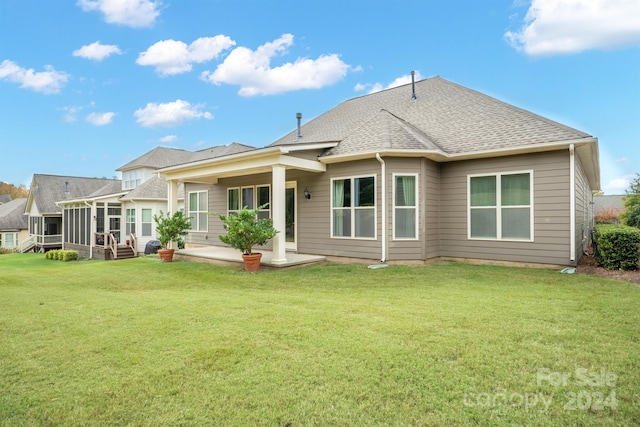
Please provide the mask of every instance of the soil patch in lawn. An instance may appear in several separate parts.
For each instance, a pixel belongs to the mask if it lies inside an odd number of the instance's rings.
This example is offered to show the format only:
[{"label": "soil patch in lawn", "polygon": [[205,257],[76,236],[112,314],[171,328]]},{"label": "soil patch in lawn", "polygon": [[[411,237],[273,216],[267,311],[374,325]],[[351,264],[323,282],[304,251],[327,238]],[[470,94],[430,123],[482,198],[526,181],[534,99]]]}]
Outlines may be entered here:
[{"label": "soil patch in lawn", "polygon": [[603,267],[599,267],[594,257],[590,255],[584,255],[580,260],[576,268],[576,272],[580,274],[584,274],[597,275],[603,277],[622,280],[640,284],[640,270],[608,270]]}]

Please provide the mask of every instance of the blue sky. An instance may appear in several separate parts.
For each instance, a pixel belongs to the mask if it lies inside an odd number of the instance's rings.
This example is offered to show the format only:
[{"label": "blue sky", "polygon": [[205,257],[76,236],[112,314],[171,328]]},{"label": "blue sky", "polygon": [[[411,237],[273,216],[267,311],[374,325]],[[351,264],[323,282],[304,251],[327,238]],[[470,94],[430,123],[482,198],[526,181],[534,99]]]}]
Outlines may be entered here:
[{"label": "blue sky", "polygon": [[640,5],[637,0],[494,0],[472,1],[434,0],[343,1],[105,0],[1,0],[0,11],[0,181],[28,185],[34,173],[97,177],[116,177],[115,169],[159,145],[192,150],[235,142],[262,148],[296,127],[295,112],[303,113],[303,124],[346,99],[408,81],[411,69],[421,78],[439,76],[594,135],[599,139],[602,189],[608,194],[621,194],[640,167]]}]

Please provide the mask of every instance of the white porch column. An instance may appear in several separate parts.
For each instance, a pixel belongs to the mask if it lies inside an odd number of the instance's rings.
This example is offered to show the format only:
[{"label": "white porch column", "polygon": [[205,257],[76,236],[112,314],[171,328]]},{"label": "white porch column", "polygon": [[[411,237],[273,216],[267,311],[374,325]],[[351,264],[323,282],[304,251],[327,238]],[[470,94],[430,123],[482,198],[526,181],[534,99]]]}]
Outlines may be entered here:
[{"label": "white porch column", "polygon": [[279,231],[273,239],[273,255],[272,264],[283,264],[287,262],[285,248],[286,228],[286,214],[285,167],[281,165],[276,165],[272,167],[272,204],[271,209],[274,228]]},{"label": "white porch column", "polygon": [[174,180],[167,181],[168,189],[167,210],[172,214],[178,211],[178,181]]}]

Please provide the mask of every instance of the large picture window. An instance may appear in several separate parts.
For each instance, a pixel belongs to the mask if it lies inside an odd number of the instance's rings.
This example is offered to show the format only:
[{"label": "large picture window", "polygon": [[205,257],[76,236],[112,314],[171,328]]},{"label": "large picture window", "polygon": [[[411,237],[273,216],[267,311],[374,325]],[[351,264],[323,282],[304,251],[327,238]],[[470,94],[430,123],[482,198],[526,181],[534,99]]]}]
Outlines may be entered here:
[{"label": "large picture window", "polygon": [[333,179],[331,184],[332,200],[332,237],[355,238],[375,238],[376,234],[375,180],[373,176],[341,179]]},{"label": "large picture window", "polygon": [[208,227],[208,195],[207,191],[189,192],[189,216],[191,219],[191,230],[196,231],[207,231]]},{"label": "large picture window", "polygon": [[417,197],[418,192],[417,185],[417,175],[398,175],[394,174],[393,181],[393,202],[394,200],[393,221],[394,239],[398,240],[405,239],[417,239],[417,226],[418,222]]},{"label": "large picture window", "polygon": [[533,219],[532,208],[533,204],[532,177],[532,172],[518,172],[516,173],[501,173],[490,175],[477,175],[468,177],[468,202],[469,206],[468,225],[468,232],[469,238],[476,239],[521,240],[532,241],[533,231]]}]

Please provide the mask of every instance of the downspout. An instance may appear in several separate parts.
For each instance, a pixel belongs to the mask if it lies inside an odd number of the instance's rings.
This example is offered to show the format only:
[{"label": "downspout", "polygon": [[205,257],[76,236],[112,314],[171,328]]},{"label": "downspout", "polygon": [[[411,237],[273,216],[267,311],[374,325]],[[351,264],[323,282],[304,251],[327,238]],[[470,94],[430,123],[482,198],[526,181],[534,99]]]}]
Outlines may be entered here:
[{"label": "downspout", "polygon": [[574,144],[570,144],[569,147],[570,160],[569,164],[570,168],[570,252],[570,262],[575,262],[575,256],[576,246],[575,239],[576,231],[575,196],[575,148]]},{"label": "downspout", "polygon": [[90,207],[90,220],[91,222],[89,238],[89,259],[93,259],[93,254],[94,232],[94,207],[93,203],[89,204],[86,200],[84,201],[85,205]]},{"label": "downspout", "polygon": [[386,209],[386,165],[384,161],[381,157],[379,153],[376,153],[376,159],[380,162],[381,166],[381,205],[382,215],[381,213],[382,228],[381,245],[382,247],[381,262],[386,262],[387,244],[387,232]]}]

